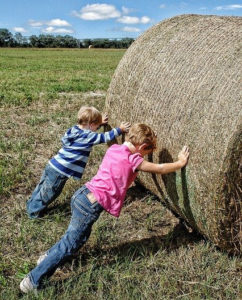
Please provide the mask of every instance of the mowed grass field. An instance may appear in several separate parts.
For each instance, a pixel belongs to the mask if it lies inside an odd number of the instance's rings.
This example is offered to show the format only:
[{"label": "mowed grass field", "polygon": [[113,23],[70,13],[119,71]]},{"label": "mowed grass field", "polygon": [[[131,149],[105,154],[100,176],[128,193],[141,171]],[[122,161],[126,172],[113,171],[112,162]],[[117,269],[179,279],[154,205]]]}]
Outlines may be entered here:
[{"label": "mowed grass field", "polygon": [[0,223],[0,299],[136,299],[240,299],[240,287],[241,266],[239,257],[229,257],[186,227],[160,204],[159,200],[137,185],[129,190],[125,204],[119,220],[104,212],[93,228],[92,235],[87,243],[73,259],[69,261],[47,281],[45,287],[36,294],[22,295],[19,289],[20,280],[34,267],[39,256],[56,242],[66,230],[70,217],[70,199],[75,190],[92,177],[96,172],[106,149],[105,145],[96,146],[91,155],[81,182],[69,180],[62,194],[50,207],[47,214],[40,220],[29,220],[26,214],[25,203],[39,180],[43,169],[47,162],[61,146],[60,138],[69,127],[75,124],[77,111],[83,105],[92,105],[103,111],[106,91],[117,64],[125,52],[124,50],[93,50],[5,49],[0,49],[0,202],[1,208]]}]

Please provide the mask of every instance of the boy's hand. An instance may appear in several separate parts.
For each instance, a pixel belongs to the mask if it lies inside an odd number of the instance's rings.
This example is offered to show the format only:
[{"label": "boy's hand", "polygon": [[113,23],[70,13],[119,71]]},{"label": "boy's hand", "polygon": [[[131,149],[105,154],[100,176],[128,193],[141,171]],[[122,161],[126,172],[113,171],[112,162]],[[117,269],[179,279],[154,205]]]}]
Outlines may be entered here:
[{"label": "boy's hand", "polygon": [[102,116],[102,125],[104,125],[108,123],[108,114],[106,113],[105,112]]},{"label": "boy's hand", "polygon": [[131,126],[132,125],[128,122],[122,122],[120,126],[120,128],[122,132],[127,133],[129,130]]},{"label": "boy's hand", "polygon": [[181,167],[183,167],[187,164],[189,156],[189,148],[186,146],[184,146],[182,150],[179,152],[178,156],[178,160],[181,164]]}]

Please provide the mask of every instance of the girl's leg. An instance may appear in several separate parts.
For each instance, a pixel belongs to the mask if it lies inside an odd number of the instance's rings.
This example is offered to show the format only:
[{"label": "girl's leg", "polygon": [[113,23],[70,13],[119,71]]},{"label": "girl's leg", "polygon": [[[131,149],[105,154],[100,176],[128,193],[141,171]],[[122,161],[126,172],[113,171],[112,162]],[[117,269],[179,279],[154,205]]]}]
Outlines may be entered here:
[{"label": "girl's leg", "polygon": [[68,178],[60,173],[56,171],[49,165],[47,165],[44,171],[40,181],[38,185],[36,187],[30,199],[28,200],[27,205],[27,211],[30,218],[38,218],[40,213],[41,212],[55,199],[58,197],[62,190]]},{"label": "girl's leg", "polygon": [[68,228],[66,232],[59,242],[58,242],[46,253],[48,254],[44,260],[34,269],[30,272],[29,276],[32,283],[34,287],[38,287],[43,279],[50,277],[61,264],[70,256],[83,246],[89,237],[91,232],[92,225],[98,218],[100,214],[103,209],[97,202],[94,204],[90,203],[85,194],[88,190],[84,187],[77,191],[72,198],[72,216],[71,221]]}]

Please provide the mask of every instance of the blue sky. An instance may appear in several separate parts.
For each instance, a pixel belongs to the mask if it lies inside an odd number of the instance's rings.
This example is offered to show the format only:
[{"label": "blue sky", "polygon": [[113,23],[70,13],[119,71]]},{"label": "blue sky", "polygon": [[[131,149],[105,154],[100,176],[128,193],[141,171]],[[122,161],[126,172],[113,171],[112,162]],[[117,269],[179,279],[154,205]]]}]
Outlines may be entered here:
[{"label": "blue sky", "polygon": [[0,28],[7,28],[13,33],[20,32],[25,36],[29,36],[33,34],[68,34],[77,38],[110,38],[137,37],[148,28],[165,19],[176,15],[188,13],[201,14],[226,15],[242,16],[242,1],[215,0],[206,1],[186,0],[182,1],[176,0],[113,0],[98,1],[88,0],[43,0],[39,1],[33,0],[0,0]]}]

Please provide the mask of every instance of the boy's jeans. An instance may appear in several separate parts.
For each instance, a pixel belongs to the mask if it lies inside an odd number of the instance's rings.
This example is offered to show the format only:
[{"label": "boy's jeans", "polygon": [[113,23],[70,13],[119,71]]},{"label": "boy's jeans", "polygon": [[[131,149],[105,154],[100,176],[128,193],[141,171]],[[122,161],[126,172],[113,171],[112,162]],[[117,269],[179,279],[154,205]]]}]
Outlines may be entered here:
[{"label": "boy's jeans", "polygon": [[93,224],[98,218],[103,209],[101,205],[96,201],[93,205],[86,196],[90,191],[84,186],[73,195],[71,201],[71,205],[72,215],[70,223],[68,228],[66,232],[60,240],[51,248],[47,252],[48,255],[46,257],[37,267],[32,270],[29,274],[30,279],[34,287],[38,287],[43,279],[50,277],[61,264],[69,257],[79,249],[83,246],[90,236],[91,230]]},{"label": "boy's jeans", "polygon": [[68,178],[67,176],[63,175],[57,171],[48,164],[47,165],[44,171],[39,183],[36,187],[32,194],[31,198],[27,202],[27,212],[30,218],[38,218],[40,213],[54,200],[59,196]]}]

